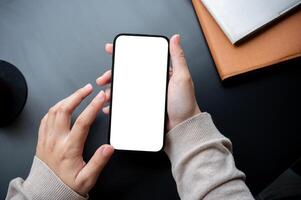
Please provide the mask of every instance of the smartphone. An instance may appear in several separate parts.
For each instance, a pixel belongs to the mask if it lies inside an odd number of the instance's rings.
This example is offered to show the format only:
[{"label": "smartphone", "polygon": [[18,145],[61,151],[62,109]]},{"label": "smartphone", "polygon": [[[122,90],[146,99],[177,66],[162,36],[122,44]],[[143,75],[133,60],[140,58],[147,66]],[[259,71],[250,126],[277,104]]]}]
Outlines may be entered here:
[{"label": "smartphone", "polygon": [[167,87],[169,68],[169,41],[167,37],[155,35],[120,34],[115,37],[113,47],[113,56],[111,93],[110,120],[109,131],[109,143],[116,149],[121,150],[144,151],[149,151],[154,152],[159,151],[163,148],[167,105]]}]

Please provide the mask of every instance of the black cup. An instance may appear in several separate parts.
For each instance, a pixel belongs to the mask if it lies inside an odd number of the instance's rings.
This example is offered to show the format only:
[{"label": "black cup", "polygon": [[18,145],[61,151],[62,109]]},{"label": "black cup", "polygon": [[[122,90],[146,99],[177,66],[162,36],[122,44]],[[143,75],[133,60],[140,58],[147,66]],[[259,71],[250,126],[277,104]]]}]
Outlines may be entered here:
[{"label": "black cup", "polygon": [[5,126],[12,122],[20,114],[24,107],[26,102],[28,91],[26,81],[22,73],[13,65],[5,61],[0,60],[0,126]]}]

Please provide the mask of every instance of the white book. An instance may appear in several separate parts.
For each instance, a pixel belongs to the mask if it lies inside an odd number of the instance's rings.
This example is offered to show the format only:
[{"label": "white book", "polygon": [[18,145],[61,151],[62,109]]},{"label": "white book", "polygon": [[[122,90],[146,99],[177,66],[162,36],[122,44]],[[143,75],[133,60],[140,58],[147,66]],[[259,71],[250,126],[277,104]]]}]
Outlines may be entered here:
[{"label": "white book", "polygon": [[[299,5],[301,4],[301,0],[201,0],[204,5],[211,14],[226,35],[228,37],[232,44],[236,43],[255,32],[269,23],[278,18]],[[301,21],[300,26],[301,28]]]}]

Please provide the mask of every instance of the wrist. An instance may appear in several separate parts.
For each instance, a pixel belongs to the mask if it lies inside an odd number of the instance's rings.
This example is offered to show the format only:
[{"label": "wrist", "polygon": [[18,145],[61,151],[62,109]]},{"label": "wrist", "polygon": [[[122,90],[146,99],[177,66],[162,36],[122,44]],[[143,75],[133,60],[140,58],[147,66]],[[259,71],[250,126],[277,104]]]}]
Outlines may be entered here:
[{"label": "wrist", "polygon": [[180,116],[182,117],[172,118],[174,117],[169,118],[167,129],[167,132],[171,131],[174,128],[178,125],[187,120],[201,113],[201,110],[200,110],[198,105],[196,105],[192,110],[184,115]]}]

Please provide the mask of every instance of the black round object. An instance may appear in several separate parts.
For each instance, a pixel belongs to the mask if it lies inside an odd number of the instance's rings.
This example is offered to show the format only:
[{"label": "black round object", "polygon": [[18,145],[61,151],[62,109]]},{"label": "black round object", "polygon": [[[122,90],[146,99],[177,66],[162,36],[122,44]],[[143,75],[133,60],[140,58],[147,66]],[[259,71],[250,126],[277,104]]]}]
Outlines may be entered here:
[{"label": "black round object", "polygon": [[13,121],[20,113],[24,107],[26,102],[28,91],[26,81],[22,73],[13,65],[5,61],[0,60],[0,126],[6,125]]}]

